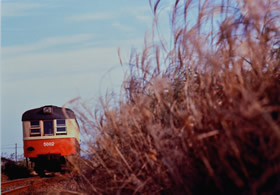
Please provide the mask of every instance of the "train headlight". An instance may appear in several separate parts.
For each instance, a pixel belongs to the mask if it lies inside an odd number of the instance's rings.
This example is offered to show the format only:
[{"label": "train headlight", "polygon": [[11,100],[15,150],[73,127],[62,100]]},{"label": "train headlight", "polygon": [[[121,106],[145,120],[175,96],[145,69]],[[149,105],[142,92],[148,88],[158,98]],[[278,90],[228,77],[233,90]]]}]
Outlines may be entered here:
[{"label": "train headlight", "polygon": [[28,147],[27,150],[30,151],[34,151],[34,148],[32,147]]},{"label": "train headlight", "polygon": [[46,114],[52,114],[52,110],[53,112],[52,107],[44,107],[43,109],[43,113]]}]

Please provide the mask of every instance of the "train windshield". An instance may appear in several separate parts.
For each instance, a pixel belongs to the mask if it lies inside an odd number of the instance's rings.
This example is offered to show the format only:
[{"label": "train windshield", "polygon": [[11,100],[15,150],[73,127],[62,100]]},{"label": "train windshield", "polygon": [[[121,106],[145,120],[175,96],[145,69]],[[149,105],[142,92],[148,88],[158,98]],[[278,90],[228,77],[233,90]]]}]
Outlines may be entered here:
[{"label": "train windshield", "polygon": [[30,135],[33,136],[40,136],[41,132],[40,126],[40,122],[38,121],[31,121],[30,124],[31,122]]},{"label": "train windshield", "polygon": [[54,131],[53,125],[53,121],[44,121],[44,135],[53,135]]},{"label": "train windshield", "polygon": [[66,134],[66,125],[65,120],[56,120],[56,124],[57,128],[56,130],[56,134]]}]

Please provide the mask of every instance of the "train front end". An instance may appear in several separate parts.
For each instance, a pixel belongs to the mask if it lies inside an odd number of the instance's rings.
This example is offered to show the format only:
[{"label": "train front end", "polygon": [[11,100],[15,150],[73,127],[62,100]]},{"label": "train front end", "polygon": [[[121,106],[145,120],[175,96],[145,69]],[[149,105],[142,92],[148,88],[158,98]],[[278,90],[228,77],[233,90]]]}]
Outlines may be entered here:
[{"label": "train front end", "polygon": [[23,132],[24,152],[24,156],[29,158],[31,162],[35,163],[35,170],[38,174],[42,174],[46,171],[61,171],[62,167],[67,163],[67,159],[79,154],[80,142],[80,130],[73,111],[67,108],[52,106],[46,106],[26,111],[22,116]]}]

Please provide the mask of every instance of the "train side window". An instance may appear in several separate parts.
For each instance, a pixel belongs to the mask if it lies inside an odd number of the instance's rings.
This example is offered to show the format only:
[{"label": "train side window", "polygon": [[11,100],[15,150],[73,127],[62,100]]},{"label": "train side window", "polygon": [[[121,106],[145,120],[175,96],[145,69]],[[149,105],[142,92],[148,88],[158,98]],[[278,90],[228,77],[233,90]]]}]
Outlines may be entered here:
[{"label": "train side window", "polygon": [[31,122],[30,135],[33,136],[40,136],[41,134],[40,122],[38,121],[31,121],[30,124]]},{"label": "train side window", "polygon": [[56,127],[57,125],[56,133],[57,135],[66,134],[66,124],[65,120],[56,120]]},{"label": "train side window", "polygon": [[44,135],[53,135],[53,131],[54,129],[53,125],[53,121],[44,121]]}]

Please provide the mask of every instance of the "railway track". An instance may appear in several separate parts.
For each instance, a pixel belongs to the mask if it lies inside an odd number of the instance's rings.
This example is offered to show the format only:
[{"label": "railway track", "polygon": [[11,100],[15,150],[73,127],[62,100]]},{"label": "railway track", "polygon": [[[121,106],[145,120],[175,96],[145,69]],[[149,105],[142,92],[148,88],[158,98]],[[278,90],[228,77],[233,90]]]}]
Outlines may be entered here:
[{"label": "railway track", "polygon": [[27,192],[33,188],[36,187],[38,187],[43,184],[47,182],[49,180],[54,178],[42,178],[38,176],[37,177],[33,177],[29,178],[21,179],[14,180],[2,183],[1,184],[1,194],[18,194],[23,192]]}]

